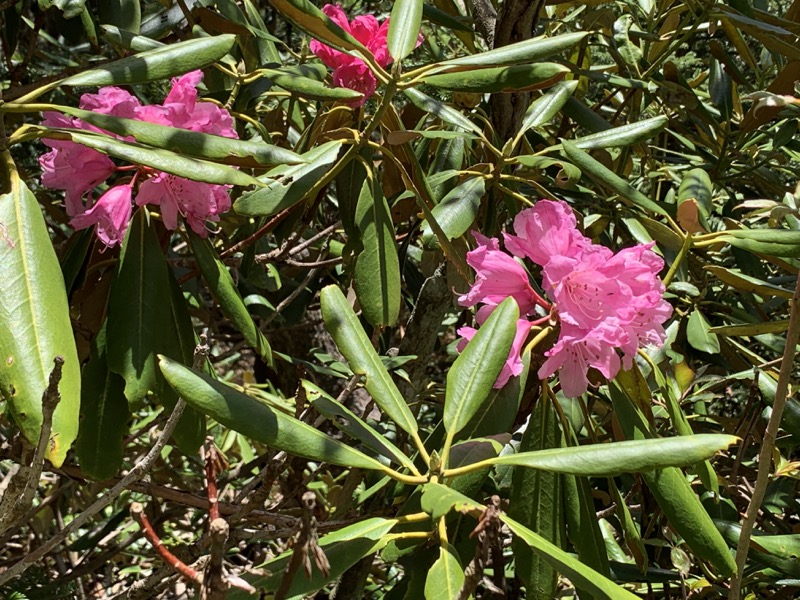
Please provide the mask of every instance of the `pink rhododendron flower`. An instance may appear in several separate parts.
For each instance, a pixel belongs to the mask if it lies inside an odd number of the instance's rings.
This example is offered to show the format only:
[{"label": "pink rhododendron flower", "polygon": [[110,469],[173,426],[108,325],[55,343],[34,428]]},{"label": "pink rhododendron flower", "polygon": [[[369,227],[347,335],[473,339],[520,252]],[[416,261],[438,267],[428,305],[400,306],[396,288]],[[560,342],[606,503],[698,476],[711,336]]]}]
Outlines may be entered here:
[{"label": "pink rhododendron flower", "polygon": [[[330,47],[316,40],[311,40],[310,45],[311,51],[320,58],[325,65],[333,69],[333,82],[335,86],[348,88],[362,93],[365,98],[353,103],[358,106],[362,105],[368,97],[372,95],[377,87],[377,80],[371,70],[362,59]],[[370,51],[379,65],[385,68],[393,61],[388,49],[387,42],[389,19],[381,23],[372,15],[357,16],[350,22],[341,6],[328,4],[321,9],[327,16],[346,32],[350,34]],[[422,43],[424,37],[420,33],[417,45]]]},{"label": "pink rhododendron flower", "polygon": [[[95,150],[67,140],[43,140],[52,150],[39,158],[43,171],[42,182],[45,186],[66,191],[66,209],[74,228],[79,229],[97,225],[98,238],[110,247],[118,244],[125,232],[131,213],[134,182],[140,182],[136,205],[153,204],[161,207],[163,221],[168,229],[176,229],[179,215],[183,215],[191,229],[203,236],[207,235],[205,221],[219,221],[219,214],[230,209],[229,187],[192,181],[143,167],[117,167],[109,157]],[[173,80],[171,90],[162,105],[144,105],[127,91],[111,86],[102,88],[95,94],[81,95],[80,107],[86,110],[232,138],[238,138],[229,112],[210,102],[199,102],[196,87],[204,77],[201,71],[193,71]],[[111,187],[94,205],[84,206],[84,198],[116,172],[135,172],[130,184]],[[78,119],[47,111],[44,115],[43,124],[50,127],[77,128],[113,135]]]},{"label": "pink rhododendron flower", "polygon": [[[664,287],[658,276],[664,265],[663,260],[652,251],[653,243],[639,245],[614,253],[607,248],[593,243],[578,231],[575,217],[567,203],[543,200],[516,216],[514,226],[516,235],[505,234],[506,248],[515,256],[528,258],[542,267],[543,287],[552,302],[551,311],[560,321],[560,334],[557,343],[545,353],[547,360],[539,371],[539,378],[548,377],[558,371],[562,389],[567,396],[576,396],[585,392],[589,384],[588,373],[593,367],[608,379],[614,378],[621,367],[630,368],[638,350],[642,345],[663,343],[665,336],[663,324],[671,315],[671,306],[663,299]],[[520,305],[522,315],[532,315],[536,305],[547,305],[530,287],[525,269],[510,256],[500,250],[498,240],[477,235],[478,247],[468,254],[468,262],[476,271],[476,280],[469,292],[460,297],[459,302],[466,306],[485,304],[478,312],[478,324],[486,318],[481,314],[511,295]],[[509,357],[509,364],[516,364],[522,347],[515,344]],[[473,333],[468,327],[458,331],[467,340]],[[507,380],[498,379],[494,387],[501,387]]]},{"label": "pink rhododendron flower", "polygon": [[97,224],[97,236],[106,246],[113,247],[121,242],[127,229],[131,216],[131,204],[132,190],[131,185],[124,184],[112,187],[103,194],[93,206],[81,214],[73,217],[69,223],[78,231]]},{"label": "pink rhododendron flower", "polygon": [[176,229],[178,214],[182,214],[194,232],[203,237],[207,235],[205,221],[219,221],[218,215],[230,209],[231,204],[227,186],[197,182],[165,173],[161,173],[142,183],[136,199],[136,205],[153,204],[161,207],[162,220],[168,229]]},{"label": "pink rhododendron flower", "polygon": [[495,306],[499,304],[509,296],[514,297],[519,307],[521,316],[530,314],[536,305],[545,303],[532,288],[529,282],[528,274],[524,267],[512,257],[499,249],[499,244],[496,239],[488,238],[476,232],[472,233],[478,243],[477,248],[467,253],[467,263],[476,270],[476,281],[467,293],[459,297],[458,302],[463,306],[474,306],[479,303]]}]

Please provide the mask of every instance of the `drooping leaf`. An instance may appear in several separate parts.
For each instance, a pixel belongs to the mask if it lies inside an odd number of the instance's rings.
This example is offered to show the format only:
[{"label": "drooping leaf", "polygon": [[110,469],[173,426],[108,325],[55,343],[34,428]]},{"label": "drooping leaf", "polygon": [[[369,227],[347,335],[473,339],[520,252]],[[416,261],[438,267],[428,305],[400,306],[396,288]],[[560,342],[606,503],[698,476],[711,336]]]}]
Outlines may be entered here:
[{"label": "drooping leaf", "polygon": [[70,320],[68,300],[60,267],[39,205],[34,195],[20,178],[10,154],[4,151],[0,156],[0,275],[4,289],[0,295],[0,391],[25,438],[35,447],[39,437],[42,421],[41,402],[57,355],[64,359],[59,390],[61,400],[54,413],[49,445],[46,456],[56,466],[60,466],[77,435],[81,392],[80,365]]},{"label": "drooping leaf", "polygon": [[242,334],[247,342],[264,360],[268,365],[272,365],[272,351],[269,343],[264,335],[256,325],[243,300],[229,271],[219,258],[214,248],[209,240],[200,238],[193,231],[189,231],[188,235],[191,247],[201,272],[212,294],[219,304],[222,311]]},{"label": "drooping leaf", "polygon": [[343,51],[358,50],[366,55],[369,51],[351,35],[340,27],[309,0],[271,0],[272,6],[290,21],[306,33],[332,47]]},{"label": "drooping leaf", "polygon": [[251,439],[298,456],[344,466],[383,471],[385,467],[377,461],[305,423],[273,408],[201,373],[197,372],[166,357],[159,356],[159,367],[167,381],[190,406]]},{"label": "drooping leaf", "polygon": [[716,354],[720,352],[720,345],[717,335],[710,332],[710,326],[708,322],[700,311],[695,309],[688,318],[686,332],[689,343],[698,350],[711,354]]},{"label": "drooping leaf", "polygon": [[[431,211],[436,221],[450,240],[465,234],[476,218],[480,207],[481,200],[485,193],[485,180],[481,177],[474,177],[466,180],[448,193]],[[426,224],[423,230],[423,243],[429,245],[436,242],[436,237]]]},{"label": "drooping leaf", "polygon": [[356,223],[359,229],[362,249],[355,259],[354,272],[354,285],[364,316],[369,323],[377,327],[390,326],[397,322],[399,315],[401,300],[401,283],[400,268],[395,239],[395,232],[389,207],[383,195],[380,183],[368,177],[363,183],[356,211]]},{"label": "drooping leaf", "polygon": [[164,346],[171,316],[169,282],[166,263],[155,232],[144,209],[140,209],[135,212],[127,230],[115,276],[109,296],[107,334],[107,359],[110,370],[122,376],[125,381],[125,395],[131,403],[141,401],[149,391],[155,389],[156,375],[155,356]]},{"label": "drooping leaf", "polygon": [[520,131],[523,132],[529,129],[541,126],[551,120],[561,109],[574,92],[578,85],[579,81],[575,79],[559,82],[534,101],[529,107],[524,115]]},{"label": "drooping leaf", "polygon": [[451,544],[441,545],[439,556],[428,572],[425,584],[425,600],[457,600],[465,578],[463,569],[460,563],[456,549]]},{"label": "drooping leaf", "polygon": [[140,0],[107,0],[98,4],[99,22],[112,25],[135,34],[139,32],[141,25],[141,4]]}]

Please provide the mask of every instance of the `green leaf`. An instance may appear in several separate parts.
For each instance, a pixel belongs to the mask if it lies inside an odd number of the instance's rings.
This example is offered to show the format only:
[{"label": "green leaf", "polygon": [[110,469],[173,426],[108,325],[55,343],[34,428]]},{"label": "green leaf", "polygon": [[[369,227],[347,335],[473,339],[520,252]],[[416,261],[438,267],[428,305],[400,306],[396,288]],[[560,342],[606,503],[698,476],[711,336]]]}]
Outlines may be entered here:
[{"label": "green leaf", "polygon": [[309,381],[303,380],[302,384],[309,400],[317,411],[329,419],[339,429],[353,438],[358,440],[375,452],[409,469],[414,469],[412,461],[384,436],[371,427],[354,413]]},{"label": "green leaf", "polygon": [[356,39],[340,27],[309,0],[270,0],[272,6],[303,31],[327,45],[342,51],[357,50],[367,56],[370,52]]},{"label": "green leaf", "polygon": [[710,326],[708,322],[700,311],[695,308],[689,317],[687,324],[686,332],[688,342],[696,349],[711,354],[718,354],[720,351],[720,345],[717,335],[710,332]]},{"label": "green leaf", "polygon": [[387,40],[388,49],[390,54],[397,63],[410,54],[416,47],[419,36],[422,18],[423,0],[396,0],[393,6],[390,19]]},{"label": "green leaf", "polygon": [[630,145],[648,140],[666,127],[668,119],[665,115],[660,116],[628,124],[578,138],[572,141],[575,147],[585,150],[601,148],[616,148]]},{"label": "green leaf", "polygon": [[544,84],[555,83],[556,78],[561,78],[570,69],[557,63],[543,63],[485,68],[424,76],[420,78],[421,82],[440,88],[453,91],[481,93],[495,93],[516,91],[535,88]]},{"label": "green leaf", "polygon": [[81,130],[61,128],[30,127],[31,130],[41,132],[41,137],[56,139],[67,139],[134,164],[147,166],[192,180],[216,184],[248,186],[253,185],[262,186],[260,181],[244,172],[229,166],[182,155],[170,151],[118,140],[105,135]]},{"label": "green leaf", "polygon": [[30,443],[37,445],[42,423],[41,402],[57,355],[64,359],[59,389],[61,400],[54,413],[49,447],[45,456],[57,467],[61,465],[78,432],[81,391],[80,365],[70,320],[68,301],[62,274],[43,215],[34,195],[20,178],[10,154],[3,152],[0,156],[0,254],[0,279],[4,283],[0,298],[0,392],[7,402],[15,422]]},{"label": "green leaf", "polygon": [[[475,220],[480,208],[481,200],[485,193],[485,180],[481,177],[474,177],[466,180],[452,190],[432,209],[431,213],[449,240],[462,236],[469,228]],[[423,228],[423,243],[429,246],[436,243],[437,239],[426,222]]]},{"label": "green leaf", "polygon": [[299,165],[283,165],[276,167],[260,178],[265,185],[253,191],[242,194],[234,203],[234,210],[240,214],[250,216],[270,216],[288,208],[304,199],[309,190],[328,172],[338,158],[341,142],[330,141],[300,156],[307,163]]},{"label": "green leaf", "polygon": [[276,85],[296,94],[306,99],[322,101],[331,100],[351,100],[363,98],[363,94],[354,90],[342,87],[332,87],[321,81],[295,73],[274,69],[260,69],[261,73]]},{"label": "green leaf", "polygon": [[41,10],[46,10],[51,7],[56,7],[63,12],[64,18],[69,19],[73,18],[84,12],[86,0],[38,0],[38,5]]},{"label": "green leaf", "polygon": [[588,478],[562,474],[562,482],[565,520],[567,525],[567,532],[569,539],[576,551],[581,562],[607,577],[610,575],[609,563],[601,531],[599,527],[591,486]]},{"label": "green leaf", "polygon": [[420,505],[423,511],[431,515],[432,520],[436,520],[446,515],[453,510],[460,512],[468,512],[476,516],[483,512],[484,506],[462,494],[448,487],[438,483],[429,483],[424,485],[420,501]]},{"label": "green leaf", "polygon": [[579,79],[573,79],[559,82],[534,101],[531,104],[524,115],[522,125],[520,131],[523,132],[533,128],[539,127],[550,121],[561,109],[574,92],[578,85]]},{"label": "green leaf", "polygon": [[154,389],[156,377],[155,356],[164,346],[171,316],[169,282],[167,267],[157,236],[144,209],[139,209],[134,213],[124,240],[115,278],[111,287],[108,304],[107,345],[107,357],[109,369],[125,378],[125,395],[131,403],[141,401],[149,391]]},{"label": "green leaf", "polygon": [[507,359],[516,331],[516,322],[519,317],[519,310],[513,298],[508,298],[495,308],[487,320],[482,324],[473,338],[453,364],[448,373],[443,419],[445,428],[451,437],[466,426],[488,396]]},{"label": "green leaf", "polygon": [[210,240],[201,238],[189,229],[188,234],[189,242],[201,272],[212,294],[217,301],[223,313],[242,334],[249,345],[271,366],[273,362],[271,347],[265,336],[256,325],[245,304],[228,269],[219,258]]},{"label": "green leaf", "polygon": [[[556,473],[518,467],[514,469],[508,515],[558,547],[563,547],[564,529],[561,477]],[[512,544],[516,567],[515,572],[526,586],[526,598],[532,599],[551,600],[556,596],[557,574],[553,567],[540,556],[532,552],[527,544],[515,537]],[[541,394],[528,423],[519,448],[524,452],[561,447],[561,434],[557,414],[546,394]]]},{"label": "green leaf", "polygon": [[362,250],[355,259],[354,272],[354,281],[355,289],[364,316],[369,323],[377,327],[391,326],[396,323],[399,316],[401,300],[401,276],[391,212],[382,192],[380,182],[369,177],[363,183],[356,210],[356,223],[360,231]]},{"label": "green leaf", "polygon": [[485,52],[448,60],[436,64],[435,67],[493,67],[523,63],[530,63],[562,53],[571,48],[590,34],[584,32],[562,34],[552,37],[542,36],[507,45]]},{"label": "green leaf", "polygon": [[599,573],[591,569],[542,537],[506,515],[500,515],[501,519],[517,537],[530,546],[532,550],[557,571],[566,577],[580,589],[587,592],[597,600],[603,599],[612,600],[633,600],[638,597],[623,588],[615,584]]},{"label": "green leaf", "polygon": [[75,447],[76,454],[83,472],[101,481],[111,478],[118,472],[123,462],[123,439],[128,428],[127,424],[130,414],[127,401],[124,394],[125,380],[108,369],[105,350],[105,335],[103,331],[98,337],[103,336],[102,346],[98,352],[94,352],[89,361],[83,368],[82,379],[81,418],[79,432]]},{"label": "green leaf", "polygon": [[424,591],[426,600],[457,600],[465,578],[463,569],[458,558],[456,549],[451,544],[441,545],[439,557],[430,568],[426,578]]},{"label": "green leaf", "polygon": [[459,128],[473,133],[480,136],[483,132],[480,128],[461,113],[455,109],[413,88],[407,88],[402,91],[416,107],[425,112],[436,116],[444,122]]},{"label": "green leaf", "polygon": [[407,433],[414,433],[419,429],[414,416],[366,335],[352,309],[339,288],[333,284],[322,289],[320,294],[323,318],[327,328],[342,354],[347,360],[353,372],[366,376],[365,386],[377,405]]},{"label": "green leaf", "polygon": [[304,159],[292,151],[269,144],[229,138],[130,119],[64,106],[52,106],[52,110],[56,110],[75,117],[101,128],[125,137],[132,136],[139,143],[181,154],[205,159],[218,160],[242,166],[256,167],[260,165],[287,165],[304,163]]},{"label": "green leaf", "polygon": [[120,28],[113,25],[104,24],[100,26],[104,30],[104,35],[111,43],[136,52],[141,52],[151,50],[165,46],[165,44],[146,36],[133,34],[129,31]]},{"label": "green leaf", "polygon": [[706,171],[702,169],[697,168],[690,170],[683,174],[677,197],[678,206],[688,201],[695,201],[697,206],[700,218],[700,223],[708,230],[707,220],[713,210],[713,186],[710,178]]},{"label": "green leaf", "polygon": [[[736,571],[736,564],[723,539],[680,469],[672,467],[643,473],[642,477],[671,525],[698,557],[711,562],[722,575],[728,576]],[[651,436],[644,417],[627,396],[623,388],[614,382],[610,387],[614,410],[624,435],[630,439],[645,441]],[[689,439],[695,436],[682,436],[674,439]],[[697,460],[685,462],[691,464]]]},{"label": "green leaf", "polygon": [[163,356],[159,356],[159,366],[166,380],[187,403],[225,426],[238,432],[253,440],[304,458],[326,462],[338,465],[373,470],[386,471],[385,467],[377,461],[305,423],[270,407],[263,403],[205,375]]},{"label": "green leaf", "polygon": [[584,173],[590,177],[597,183],[615,192],[625,203],[629,202],[643,209],[667,216],[667,211],[599,162],[570,142],[563,140],[562,147],[567,157]]},{"label": "green leaf", "polygon": [[728,230],[718,238],[734,246],[754,253],[780,257],[793,258],[800,258],[800,230],[772,229],[739,229],[735,230]]},{"label": "green leaf", "polygon": [[553,449],[505,455],[488,461],[496,465],[515,465],[555,472],[583,476],[613,476],[627,472],[643,472],[670,466],[680,466],[691,465],[708,458],[734,444],[738,443],[738,437],[720,434],[697,434],[695,435],[666,438],[633,440],[621,442],[597,444],[575,447]]},{"label": "green leaf", "polygon": [[174,43],[124,58],[90,70],[63,79],[50,88],[61,85],[95,87],[111,85],[123,85],[162,80],[208,66],[226,55],[233,46],[236,36],[231,34],[217,36],[205,37]]},{"label": "green leaf", "polygon": [[117,26],[121,29],[129,31],[135,34],[139,32],[141,25],[141,5],[140,0],[106,0],[98,4],[98,13],[100,22]]},{"label": "green leaf", "polygon": [[[301,573],[297,573],[288,592],[287,597],[292,599],[307,598],[330,582],[335,580],[362,558],[380,550],[390,541],[389,532],[397,524],[397,520],[374,517],[341,528],[321,537],[318,542],[330,562],[330,573],[326,578],[318,569],[314,569],[310,578]],[[258,577],[246,574],[242,577],[255,587],[269,591],[277,590],[293,553],[291,549],[257,568],[270,574],[265,577]],[[231,589],[226,597],[230,600],[252,600],[253,596],[244,591]]]},{"label": "green leaf", "polygon": [[[772,535],[754,529],[751,537],[748,552],[748,557],[757,563],[773,569],[786,576],[796,579],[800,578],[800,535],[796,534]],[[741,532],[741,527],[739,523],[715,519],[714,524],[732,548],[737,548]]]}]

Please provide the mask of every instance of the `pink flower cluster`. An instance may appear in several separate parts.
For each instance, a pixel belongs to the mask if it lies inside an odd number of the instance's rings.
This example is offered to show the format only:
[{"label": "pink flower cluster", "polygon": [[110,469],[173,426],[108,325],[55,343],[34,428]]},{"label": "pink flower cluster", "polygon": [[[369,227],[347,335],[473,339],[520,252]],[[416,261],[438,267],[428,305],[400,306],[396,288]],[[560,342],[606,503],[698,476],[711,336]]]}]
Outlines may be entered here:
[{"label": "pink flower cluster", "polygon": [[[348,88],[362,93],[364,97],[355,104],[359,107],[372,95],[377,87],[377,79],[365,62],[361,59],[330,47],[316,40],[311,40],[310,45],[311,51],[320,58],[325,65],[333,69],[333,82],[335,86]],[[388,50],[387,39],[389,24],[388,19],[381,23],[372,15],[356,16],[351,23],[341,6],[328,4],[321,10],[340,27],[355,38],[371,52],[380,66],[386,68],[393,60]],[[420,33],[417,45],[422,43],[424,37]]]},{"label": "pink flower cluster", "polygon": [[[78,230],[96,226],[99,239],[109,247],[121,243],[131,217],[134,186],[139,183],[135,205],[153,204],[159,206],[164,224],[168,229],[176,229],[179,215],[183,215],[190,227],[201,236],[207,235],[206,220],[219,221],[218,215],[230,209],[231,204],[227,186],[196,182],[141,166],[118,166],[107,156],[93,149],[70,141],[44,139],[44,143],[53,149],[38,159],[43,170],[42,182],[46,187],[65,190],[66,211],[71,218],[70,224]],[[232,138],[238,138],[230,113],[212,103],[198,101],[196,87],[203,78],[202,71],[194,71],[173,80],[171,90],[162,105],[144,105],[128,92],[116,87],[103,87],[95,94],[84,94],[80,101],[80,108],[100,113]],[[83,121],[54,112],[44,112],[43,124],[50,127],[75,128],[98,132],[103,131]],[[127,173],[135,169],[135,174],[125,182],[112,185],[95,201],[92,196],[94,189],[117,172]]]},{"label": "pink flower cluster", "polygon": [[[520,212],[513,223],[516,235],[504,234],[505,247],[511,255],[499,249],[499,240],[474,234],[479,247],[467,254],[467,262],[476,270],[476,280],[469,292],[459,298],[459,303],[465,306],[483,305],[476,314],[478,324],[483,323],[495,306],[512,295],[521,309],[517,332],[509,357],[495,385],[498,389],[522,371],[521,353],[531,327],[549,318],[537,318],[536,306],[557,315],[560,322],[560,335],[555,345],[544,354],[548,358],[537,373],[540,378],[546,378],[558,371],[562,390],[570,398],[585,392],[589,384],[588,371],[592,367],[608,379],[613,379],[621,367],[630,368],[638,348],[644,345],[664,343],[665,335],[663,324],[671,314],[671,306],[663,298],[664,287],[657,275],[663,267],[663,260],[651,250],[653,244],[642,244],[615,252],[594,243],[579,232],[574,214],[567,203],[541,200],[534,207]],[[543,287],[553,304],[546,302],[530,285],[527,271],[518,259],[526,258],[542,267]],[[460,350],[474,334],[476,329],[463,327],[458,332],[463,338]]]}]

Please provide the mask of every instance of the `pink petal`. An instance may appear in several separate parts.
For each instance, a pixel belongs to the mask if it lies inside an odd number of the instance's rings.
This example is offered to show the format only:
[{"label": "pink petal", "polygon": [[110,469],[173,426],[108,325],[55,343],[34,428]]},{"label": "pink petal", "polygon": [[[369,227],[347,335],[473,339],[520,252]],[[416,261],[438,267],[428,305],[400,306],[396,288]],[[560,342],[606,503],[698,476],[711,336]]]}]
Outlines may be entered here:
[{"label": "pink petal", "polygon": [[124,237],[131,215],[131,199],[132,191],[130,185],[123,185],[109,188],[91,208],[82,214],[73,217],[70,223],[77,231],[97,224],[97,236],[107,246],[112,247],[120,243]]},{"label": "pink petal", "polygon": [[514,230],[517,235],[505,234],[505,243],[509,251],[516,256],[529,258],[535,263],[545,267],[553,256],[563,256],[573,258],[579,256],[590,241],[577,230],[575,215],[566,203],[547,200],[540,200],[531,208],[524,210],[517,215],[514,222]]}]

